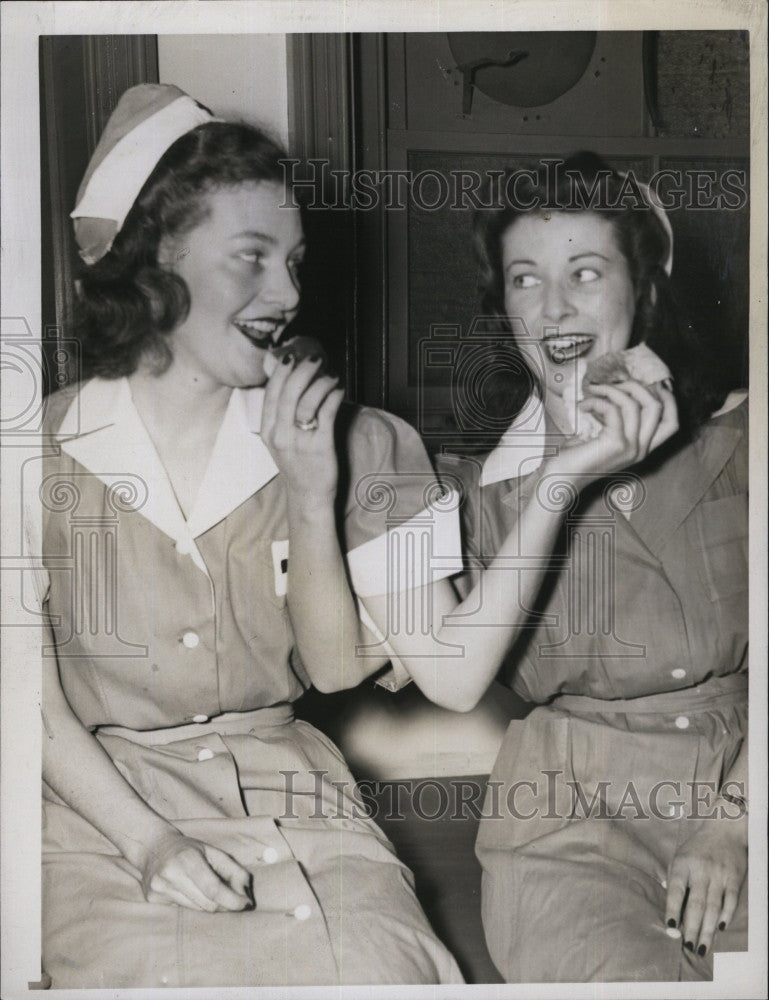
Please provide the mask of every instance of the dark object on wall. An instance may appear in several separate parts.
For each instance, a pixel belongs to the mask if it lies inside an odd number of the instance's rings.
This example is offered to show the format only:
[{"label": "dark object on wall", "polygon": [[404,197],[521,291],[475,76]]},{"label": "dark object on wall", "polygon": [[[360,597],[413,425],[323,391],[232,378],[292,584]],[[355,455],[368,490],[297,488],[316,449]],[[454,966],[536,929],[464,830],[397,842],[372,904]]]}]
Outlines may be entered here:
[{"label": "dark object on wall", "polygon": [[[644,100],[642,80],[642,32],[593,32],[498,32],[454,33],[420,32],[386,36],[389,66],[388,77],[391,113],[389,127],[429,132],[573,135],[590,135],[598,122],[604,135],[627,136],[644,134]],[[467,67],[476,67],[470,112],[466,105]],[[527,54],[514,65],[503,66],[512,52]]]},{"label": "dark object on wall", "polygon": [[518,64],[522,60],[528,58],[529,54],[526,50],[519,51],[511,50],[503,58],[494,58],[486,56],[477,57],[456,67],[463,75],[462,109],[463,115],[470,115],[472,108],[473,89],[477,86],[477,75],[482,70],[492,68],[503,68],[507,69]]},{"label": "dark object on wall", "polygon": [[289,154],[298,160],[293,173],[295,181],[314,181],[298,194],[306,207],[304,222],[307,250],[302,270],[302,295],[298,314],[291,326],[291,333],[318,338],[329,354],[331,368],[342,378],[349,398],[357,399],[357,371],[355,297],[355,267],[356,237],[352,210],[340,203],[339,184],[332,172],[337,170],[348,176],[354,168],[353,139],[355,109],[351,81],[353,36],[341,34],[295,34],[288,37],[288,82]]},{"label": "dark object on wall", "polygon": [[[596,45],[596,32],[463,32],[448,34],[448,44],[461,72],[464,66],[477,65],[474,86],[493,100],[523,109],[549,104],[572,88],[583,76],[591,60]],[[526,56],[525,62],[513,71],[509,56],[515,51]]]}]

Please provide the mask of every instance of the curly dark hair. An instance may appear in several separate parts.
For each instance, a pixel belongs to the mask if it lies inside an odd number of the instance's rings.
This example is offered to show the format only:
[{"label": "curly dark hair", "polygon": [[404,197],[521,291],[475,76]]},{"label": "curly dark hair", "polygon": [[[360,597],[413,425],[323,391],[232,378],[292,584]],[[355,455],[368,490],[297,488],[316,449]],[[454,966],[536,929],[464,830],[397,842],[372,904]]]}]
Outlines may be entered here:
[{"label": "curly dark hair", "polygon": [[[544,210],[569,211],[594,211],[612,223],[619,248],[628,265],[635,293],[635,311],[629,347],[644,342],[667,364],[673,376],[682,433],[689,436],[721,405],[728,392],[718,380],[718,365],[713,363],[714,346],[706,333],[688,318],[684,295],[675,289],[663,266],[670,248],[668,234],[654,210],[634,196],[631,186],[598,155],[582,151],[562,162],[554,173],[549,163],[525,172],[510,171],[502,178],[501,193],[515,192],[515,198],[505,197],[493,208],[476,210],[474,221],[475,248],[480,265],[482,302],[485,313],[505,317],[501,242],[504,234],[523,213]],[[525,377],[498,389],[498,399],[504,396],[524,402],[536,377],[528,371]],[[509,354],[511,326],[507,320],[508,338],[504,348]],[[596,191],[591,200],[584,195]],[[521,355],[520,364],[523,370],[525,362]]]},{"label": "curly dark hair", "polygon": [[74,330],[80,342],[85,376],[116,378],[135,372],[141,358],[148,359],[158,373],[169,367],[172,357],[167,335],[184,319],[190,306],[189,290],[181,278],[158,265],[158,251],[162,238],[182,236],[202,221],[208,212],[206,195],[215,190],[248,182],[272,181],[285,187],[286,177],[281,161],[287,157],[283,149],[259,129],[240,123],[210,122],[199,126],[180,137],[166,151],[143,186],[109,252],[95,264],[83,268],[79,278]]}]

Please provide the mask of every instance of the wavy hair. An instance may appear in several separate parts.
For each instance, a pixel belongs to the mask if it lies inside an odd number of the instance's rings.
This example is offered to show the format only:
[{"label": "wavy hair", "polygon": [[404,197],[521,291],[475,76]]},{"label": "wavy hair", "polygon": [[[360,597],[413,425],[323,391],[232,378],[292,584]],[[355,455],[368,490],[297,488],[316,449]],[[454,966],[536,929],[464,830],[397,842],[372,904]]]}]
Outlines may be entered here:
[{"label": "wavy hair", "polygon": [[[668,233],[654,210],[632,197],[633,188],[597,154],[582,151],[565,160],[554,174],[547,163],[526,172],[508,171],[502,179],[500,192],[515,191],[515,200],[505,196],[494,208],[476,210],[474,221],[475,248],[480,267],[480,287],[484,311],[505,318],[504,285],[501,242],[506,231],[524,214],[534,211],[592,211],[611,222],[618,246],[627,262],[635,294],[635,310],[629,346],[645,342],[668,366],[672,374],[682,433],[689,435],[720,406],[728,390],[721,384],[713,343],[707,332],[688,319],[684,295],[675,289],[663,266],[670,249]],[[530,391],[534,375],[530,375],[525,391],[522,385],[509,382],[506,390],[509,398],[523,399]],[[584,192],[598,192],[598,202],[584,199]],[[579,178],[582,195],[575,197],[575,178]]]},{"label": "wavy hair", "polygon": [[162,157],[143,186],[109,252],[95,264],[83,268],[79,278],[74,331],[80,342],[85,376],[115,378],[133,373],[142,359],[148,359],[157,373],[166,370],[173,359],[167,335],[187,316],[191,295],[183,279],[158,265],[158,252],[162,238],[183,236],[203,220],[208,212],[206,195],[215,190],[248,182],[272,181],[285,187],[286,179],[281,161],[287,157],[283,149],[258,129],[244,124],[212,122],[198,126],[175,141]]}]

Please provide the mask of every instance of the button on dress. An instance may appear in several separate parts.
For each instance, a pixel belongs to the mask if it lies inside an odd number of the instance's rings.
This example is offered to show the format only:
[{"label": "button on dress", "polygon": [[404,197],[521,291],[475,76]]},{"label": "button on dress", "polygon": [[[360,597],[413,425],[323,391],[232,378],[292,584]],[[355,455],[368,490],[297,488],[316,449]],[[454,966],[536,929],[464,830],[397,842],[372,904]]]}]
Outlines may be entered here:
[{"label": "button on dress", "polygon": [[[413,879],[377,826],[368,819],[341,753],[322,733],[294,717],[291,705],[311,684],[294,644],[286,586],[287,560],[291,558],[284,482],[259,436],[262,390],[234,390],[195,508],[185,521],[157,455],[133,405],[127,380],[94,380],[55,394],[47,403],[48,446],[42,475],[43,547],[47,595],[63,689],[75,714],[95,735],[123,776],[149,805],[181,830],[228,852],[252,873],[256,910],[210,913],[145,901],[138,873],[97,830],[44,785],[43,906],[43,964],[55,987],[88,988],[327,985],[462,982],[456,963],[430,929],[413,892]],[[423,485],[431,467],[416,433],[400,420],[375,410],[347,407],[340,416],[343,548],[351,552],[387,531],[383,511],[357,502],[354,487],[367,475],[398,476],[398,503],[415,514],[424,508]]]},{"label": "button on dress", "polygon": [[[503,674],[519,695],[538,706],[525,719],[512,721],[492,773],[476,848],[483,870],[483,920],[491,957],[508,982],[712,979],[712,957],[684,949],[682,938],[667,935],[664,919],[667,869],[679,845],[692,833],[708,805],[697,805],[692,787],[712,797],[737,756],[747,730],[747,401],[707,421],[695,439],[661,462],[653,454],[644,464],[591,487],[570,509],[528,626],[507,659]],[[490,562],[536,487],[531,474],[553,442],[543,415],[527,412],[522,434],[513,427],[486,461],[446,456],[442,465],[464,482],[463,515],[467,546],[477,570]],[[730,928],[714,937],[715,950],[746,950],[746,888]],[[539,485],[539,503],[563,501],[554,482]],[[542,555],[528,551],[521,537],[520,556]]]}]

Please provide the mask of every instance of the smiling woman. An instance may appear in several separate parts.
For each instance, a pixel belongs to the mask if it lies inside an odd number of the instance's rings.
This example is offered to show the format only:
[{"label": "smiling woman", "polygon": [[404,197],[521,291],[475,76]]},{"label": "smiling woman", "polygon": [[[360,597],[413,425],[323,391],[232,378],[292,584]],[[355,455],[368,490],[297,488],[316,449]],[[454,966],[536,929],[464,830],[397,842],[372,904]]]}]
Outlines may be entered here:
[{"label": "smiling woman", "polygon": [[611,222],[594,214],[549,213],[544,215],[530,214],[506,231],[502,239],[502,264],[505,276],[505,313],[523,324],[522,336],[517,336],[517,343],[531,370],[540,374],[545,394],[563,397],[565,383],[563,364],[582,356],[598,356],[627,347],[631,337],[635,295],[628,263],[618,247]]},{"label": "smiling woman", "polygon": [[[618,196],[623,179],[596,155],[583,153],[564,162],[560,187],[548,188],[547,164],[530,173],[521,200],[548,210],[503,205],[476,213],[476,233],[487,309],[499,316],[507,338],[527,364],[529,398],[494,450],[481,461],[449,461],[446,466],[465,479],[468,545],[478,570],[497,565],[499,552],[531,563],[542,555],[524,521],[534,500],[547,511],[565,499],[566,517],[540,591],[530,604],[528,623],[504,669],[516,694],[538,706],[522,721],[512,722],[495,764],[475,850],[483,867],[483,919],[490,955],[507,981],[674,981],[712,978],[712,952],[745,950],[747,943],[747,405],[744,392],[724,398],[704,333],[676,311],[669,276],[673,252],[670,227],[654,203],[626,207]],[[574,450],[574,427],[564,427],[593,398],[618,399],[617,389],[648,403],[624,428],[644,426],[668,398],[671,377],[681,427],[652,454],[638,454],[618,479],[604,462],[604,476],[571,484],[542,473],[554,451],[564,457]],[[589,187],[604,176],[610,208],[573,208],[567,187],[570,172]],[[597,443],[605,433],[605,417],[599,413]],[[506,802],[499,815],[490,815],[494,802]]]},{"label": "smiling woman", "polygon": [[85,268],[80,282],[79,331],[91,377],[48,397],[45,429],[53,441],[43,479],[43,602],[48,618],[43,686],[44,721],[43,963],[56,988],[119,988],[461,982],[455,962],[433,934],[413,894],[411,875],[355,799],[354,782],[338,749],[309,724],[294,719],[292,704],[312,683],[324,692],[352,686],[385,663],[384,654],[357,658],[356,648],[376,641],[361,620],[348,577],[354,553],[385,533],[384,511],[357,506],[351,493],[366,474],[397,483],[400,507],[408,516],[420,513],[433,474],[418,437],[403,422],[378,411],[344,407],[336,379],[322,373],[320,352],[300,357],[284,350],[269,379],[264,365],[297,311],[303,240],[300,212],[286,205],[279,148],[253,127],[219,121],[174,87],[141,85],[122,96],[95,154],[73,213]]},{"label": "smiling woman", "polygon": [[193,366],[209,375],[210,381],[246,387],[263,383],[265,350],[277,342],[296,312],[299,302],[298,272],[302,258],[304,242],[298,208],[281,207],[283,187],[270,181],[245,183],[236,188],[221,188],[207,195],[207,214],[191,231],[186,230],[164,237],[159,247],[158,262],[196,292],[186,316],[168,338],[176,366]]}]

